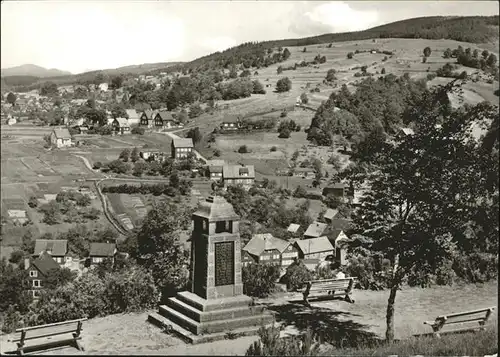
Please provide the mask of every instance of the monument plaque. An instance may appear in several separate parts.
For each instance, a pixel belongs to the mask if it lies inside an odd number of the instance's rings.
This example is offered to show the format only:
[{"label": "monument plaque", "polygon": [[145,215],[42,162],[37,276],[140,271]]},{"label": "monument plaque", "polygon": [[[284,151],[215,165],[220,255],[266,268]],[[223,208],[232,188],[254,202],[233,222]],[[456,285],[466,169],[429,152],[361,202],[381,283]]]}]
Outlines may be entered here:
[{"label": "monument plaque", "polygon": [[228,285],[234,284],[234,242],[233,241],[229,242],[225,242],[215,243],[215,286],[219,286]]}]

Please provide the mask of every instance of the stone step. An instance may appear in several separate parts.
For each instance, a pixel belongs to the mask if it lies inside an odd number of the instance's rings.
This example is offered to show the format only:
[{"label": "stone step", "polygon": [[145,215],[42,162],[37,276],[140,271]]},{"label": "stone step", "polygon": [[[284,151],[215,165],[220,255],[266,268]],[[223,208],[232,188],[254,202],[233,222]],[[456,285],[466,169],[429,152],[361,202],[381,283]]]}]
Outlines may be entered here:
[{"label": "stone step", "polygon": [[192,342],[196,339],[196,335],[191,332],[187,330],[163,316],[155,312],[148,314],[148,321],[153,324],[161,328],[169,326],[169,330],[173,331],[180,337],[188,342]]},{"label": "stone step", "polygon": [[265,313],[261,314],[237,318],[205,322],[198,322],[178,311],[166,305],[160,305],[160,314],[171,320],[175,323],[197,335],[214,333],[226,331],[231,331],[235,329],[244,327],[265,325],[273,321],[273,316]]},{"label": "stone step", "polygon": [[251,304],[252,300],[251,298],[245,295],[241,295],[232,297],[216,299],[208,300],[202,298],[197,295],[186,291],[177,293],[175,297],[179,300],[201,311],[209,311],[222,310],[248,306]]},{"label": "stone step", "polygon": [[159,305],[159,313],[163,316],[175,323],[194,334],[198,334],[199,327],[200,323],[196,321],[176,310],[172,308],[165,305]]},{"label": "stone step", "polygon": [[178,311],[198,322],[207,322],[211,321],[231,319],[259,314],[263,313],[264,307],[260,306],[244,306],[232,309],[208,311],[202,311],[174,297],[167,300],[167,306],[171,307],[177,311]]}]

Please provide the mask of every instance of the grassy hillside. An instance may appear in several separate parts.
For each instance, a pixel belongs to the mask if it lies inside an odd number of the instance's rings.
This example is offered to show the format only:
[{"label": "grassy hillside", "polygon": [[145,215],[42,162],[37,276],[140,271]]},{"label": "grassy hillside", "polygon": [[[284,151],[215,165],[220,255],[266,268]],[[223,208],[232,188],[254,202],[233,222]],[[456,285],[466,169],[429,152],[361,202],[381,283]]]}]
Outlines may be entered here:
[{"label": "grassy hillside", "polygon": [[[349,41],[357,41],[381,38],[436,39],[447,39],[464,42],[477,43],[483,43],[498,42],[499,16],[481,17],[450,17],[437,16],[433,17],[423,17],[404,20],[372,28],[364,31],[328,34],[298,39],[292,39],[269,41],[258,43],[246,43],[222,52],[217,52],[197,59],[184,65],[183,67],[192,68],[208,67],[215,68],[227,67],[228,64],[252,63],[256,58],[260,58],[260,62],[268,49],[277,47],[302,46]],[[172,70],[180,68],[171,67]]]}]

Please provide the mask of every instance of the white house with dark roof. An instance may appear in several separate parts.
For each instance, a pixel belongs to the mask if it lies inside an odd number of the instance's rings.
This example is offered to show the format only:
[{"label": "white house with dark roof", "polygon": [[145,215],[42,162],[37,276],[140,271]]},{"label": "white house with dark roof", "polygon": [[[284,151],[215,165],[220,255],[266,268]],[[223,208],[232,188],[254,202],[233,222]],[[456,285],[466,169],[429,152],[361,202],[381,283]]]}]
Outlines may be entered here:
[{"label": "white house with dark roof", "polygon": [[255,179],[255,171],[253,165],[224,165],[222,174],[224,186],[226,188],[230,185],[242,185],[245,189],[249,189],[250,187],[254,185]]},{"label": "white house with dark roof", "polygon": [[56,262],[50,254],[43,250],[39,255],[39,256],[34,259],[25,258],[25,268],[28,272],[29,291],[33,294],[33,298],[38,298],[40,292],[43,288],[45,281],[51,274],[51,273],[60,269],[60,265]]},{"label": "white house with dark roof", "polygon": [[314,238],[308,239],[298,240],[294,243],[299,253],[299,257],[309,269],[314,269],[317,265],[323,261],[329,256],[334,256],[335,252],[335,249],[326,235],[321,237]]},{"label": "white house with dark roof", "polygon": [[39,256],[42,252],[46,252],[58,263],[62,265],[65,264],[68,253],[68,240],[57,240],[37,239],[35,242],[35,247],[33,256]]},{"label": "white house with dark roof", "polygon": [[222,181],[223,167],[225,164],[224,160],[207,160],[206,164],[207,166],[208,175],[211,180],[218,181]]},{"label": "white house with dark roof", "polygon": [[131,130],[130,126],[127,119],[125,118],[116,118],[112,121],[111,125],[116,134],[122,134],[120,135],[126,134],[130,134]]},{"label": "white house with dark roof", "polygon": [[298,257],[298,252],[296,247],[294,247],[292,243],[282,239],[274,237],[269,232],[264,234],[255,234],[242,250],[242,265],[244,266],[253,262],[257,263],[274,264],[286,267],[293,263],[294,259]]},{"label": "white house with dark roof", "polygon": [[108,258],[114,261],[114,258],[117,253],[116,244],[112,243],[91,243],[89,252],[90,262],[91,265],[95,265],[104,262],[104,260]]},{"label": "white house with dark roof", "polygon": [[314,222],[310,224],[304,234],[305,239],[306,238],[315,238],[319,237],[323,234],[327,227],[327,224],[315,221]]},{"label": "white house with dark roof", "polygon": [[171,154],[172,158],[177,159],[181,159],[186,158],[192,153],[193,153],[194,148],[193,141],[191,138],[175,138],[172,140],[171,147]]},{"label": "white house with dark roof", "polygon": [[50,138],[51,144],[57,147],[58,148],[66,147],[70,147],[72,144],[72,137],[67,128],[54,128],[51,134],[50,133]]}]

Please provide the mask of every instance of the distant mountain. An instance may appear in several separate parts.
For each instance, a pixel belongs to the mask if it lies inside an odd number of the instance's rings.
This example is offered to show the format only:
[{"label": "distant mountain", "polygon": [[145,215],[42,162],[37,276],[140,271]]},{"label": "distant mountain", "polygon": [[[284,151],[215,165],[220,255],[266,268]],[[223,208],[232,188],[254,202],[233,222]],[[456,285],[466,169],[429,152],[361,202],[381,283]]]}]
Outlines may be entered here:
[{"label": "distant mountain", "polygon": [[60,69],[47,69],[43,67],[32,64],[26,64],[10,68],[1,69],[1,77],[16,76],[29,76],[42,78],[51,77],[55,77],[62,76],[71,75],[71,72],[59,70]]}]

